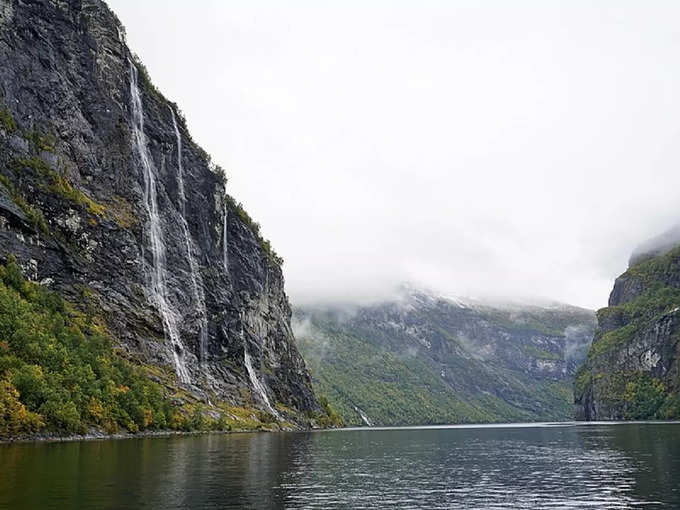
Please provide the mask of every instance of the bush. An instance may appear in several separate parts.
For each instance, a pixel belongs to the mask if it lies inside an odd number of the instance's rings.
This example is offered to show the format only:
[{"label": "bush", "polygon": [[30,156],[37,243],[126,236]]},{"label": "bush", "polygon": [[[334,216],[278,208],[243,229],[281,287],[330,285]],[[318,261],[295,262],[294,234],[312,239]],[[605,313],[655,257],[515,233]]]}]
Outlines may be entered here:
[{"label": "bush", "polygon": [[27,410],[25,406],[19,401],[19,393],[8,380],[0,380],[0,436],[11,436],[21,434],[36,432],[45,425],[40,416]]},{"label": "bush", "polygon": [[102,426],[110,433],[122,428],[133,432],[169,427],[167,417],[171,408],[159,385],[149,380],[139,369],[115,354],[110,337],[105,333],[105,328],[92,317],[80,313],[54,293],[37,284],[25,280],[16,262],[11,257],[6,266],[0,266],[0,341],[0,434],[9,435],[25,432],[33,432],[42,427],[52,431],[69,434],[86,432],[91,426]]},{"label": "bush", "polygon": [[231,210],[235,211],[242,222],[249,227],[270,262],[276,265],[281,266],[283,263],[283,258],[278,255],[272,247],[270,241],[263,238],[260,229],[260,224],[254,221],[243,207],[241,203],[237,203],[233,198],[225,194],[225,199]]},{"label": "bush", "polygon": [[2,105],[0,108],[0,123],[3,127],[8,133],[13,133],[17,128],[16,123],[8,107]]},{"label": "bush", "polygon": [[22,210],[26,215],[30,223],[39,231],[46,235],[50,234],[47,223],[41,211],[37,208],[28,204],[21,194],[17,190],[9,179],[5,175],[0,175],[0,183],[5,186],[12,199]]},{"label": "bush", "polygon": [[642,374],[630,378],[625,387],[625,392],[623,396],[625,403],[625,415],[626,419],[640,420],[645,419],[655,419],[662,418],[660,411],[666,400],[668,393],[663,383],[658,379]]},{"label": "bush", "polygon": [[53,170],[43,161],[38,157],[15,159],[13,165],[15,172],[19,172],[26,168],[33,170],[35,174],[48,182],[47,184],[43,183],[42,186],[48,191],[64,198],[74,204],[84,208],[93,215],[101,217],[105,215],[106,210],[104,205],[97,203],[82,191],[73,187],[67,179],[59,173]]},{"label": "bush", "polygon": [[323,414],[319,419],[319,425],[325,428],[332,427],[343,427],[343,421],[342,419],[331,406],[327,398],[322,394],[319,398],[319,402],[323,410]]}]

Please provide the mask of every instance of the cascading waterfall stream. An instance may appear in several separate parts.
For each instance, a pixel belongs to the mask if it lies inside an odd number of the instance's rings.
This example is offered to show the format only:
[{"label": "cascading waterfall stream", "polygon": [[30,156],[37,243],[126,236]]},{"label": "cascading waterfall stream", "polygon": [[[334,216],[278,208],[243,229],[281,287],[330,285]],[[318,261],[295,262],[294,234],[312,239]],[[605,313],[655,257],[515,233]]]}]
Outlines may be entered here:
[{"label": "cascading waterfall stream", "polygon": [[144,200],[149,218],[148,231],[153,262],[149,276],[150,281],[149,290],[153,304],[157,307],[162,320],[164,329],[171,342],[177,376],[182,383],[190,383],[191,378],[184,362],[184,349],[179,335],[178,318],[167,299],[165,256],[165,248],[157,200],[156,176],[151,157],[147,147],[147,140],[144,131],[144,115],[141,97],[138,86],[138,71],[135,65],[129,60],[131,72],[130,89],[133,120],[133,141],[141,163],[144,181]]},{"label": "cascading waterfall stream", "polygon": [[359,413],[362,420],[367,426],[372,427],[373,425],[372,423],[366,415],[362,410],[355,406],[355,410]]},{"label": "cascading waterfall stream", "polygon": [[266,391],[263,385],[258,378],[252,365],[251,359],[247,349],[244,350],[244,358],[245,366],[251,382],[252,386],[258,394],[271,414],[275,416],[278,420],[281,418],[279,414],[272,406],[266,393]]},{"label": "cascading waterfall stream", "polygon": [[195,306],[198,313],[200,322],[199,343],[200,361],[204,369],[207,359],[207,313],[205,303],[205,298],[202,279],[199,270],[198,264],[194,255],[194,244],[191,237],[186,219],[185,206],[186,201],[183,174],[182,151],[182,142],[180,134],[173,109],[169,105],[176,139],[178,167],[178,188],[179,194],[181,219],[180,223],[182,227],[186,250],[186,254],[189,267]]},{"label": "cascading waterfall stream", "polygon": [[223,246],[223,266],[224,270],[227,275],[229,274],[228,265],[228,210],[227,205],[225,199],[223,218],[223,236],[222,240]]}]

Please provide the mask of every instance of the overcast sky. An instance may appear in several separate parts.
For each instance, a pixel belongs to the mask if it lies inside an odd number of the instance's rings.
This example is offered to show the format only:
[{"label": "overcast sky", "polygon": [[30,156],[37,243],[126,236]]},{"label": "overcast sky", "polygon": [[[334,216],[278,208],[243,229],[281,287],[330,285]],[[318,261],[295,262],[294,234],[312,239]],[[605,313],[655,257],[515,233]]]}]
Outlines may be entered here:
[{"label": "overcast sky", "polygon": [[505,1],[317,2],[108,0],[127,29],[128,43],[146,64],[155,84],[184,111],[194,137],[228,172],[230,193],[243,203],[285,260],[286,287],[294,302],[379,296],[400,281],[411,281],[458,295],[541,296],[593,308],[605,306],[614,278],[624,270],[634,245],[674,224],[680,217],[680,2]]}]

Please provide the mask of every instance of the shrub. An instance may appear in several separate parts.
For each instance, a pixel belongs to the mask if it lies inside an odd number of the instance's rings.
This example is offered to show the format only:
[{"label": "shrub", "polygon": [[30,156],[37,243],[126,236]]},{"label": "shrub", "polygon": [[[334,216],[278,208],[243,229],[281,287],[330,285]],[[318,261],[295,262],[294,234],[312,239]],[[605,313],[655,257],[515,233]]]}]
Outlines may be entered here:
[{"label": "shrub", "polygon": [[625,417],[628,419],[648,419],[661,418],[659,411],[666,400],[668,394],[664,385],[659,379],[641,374],[630,378],[625,387],[625,391],[623,398],[626,403],[625,409]]},{"label": "shrub", "polygon": [[41,151],[54,152],[55,150],[57,140],[55,135],[51,133],[44,135],[37,129],[34,129],[24,132],[24,138],[28,141],[33,152],[38,153]]},{"label": "shrub", "polygon": [[0,105],[0,123],[3,127],[8,133],[12,133],[16,131],[17,127],[16,123],[8,107],[4,105]]},{"label": "shrub", "polygon": [[0,346],[0,432],[6,434],[34,431],[43,426],[49,430],[69,434],[86,432],[90,426],[101,425],[110,433],[122,428],[133,431],[168,427],[167,417],[171,407],[165,398],[159,385],[149,380],[138,368],[115,354],[110,338],[96,318],[82,314],[54,293],[37,284],[25,280],[16,262],[10,257],[5,267],[0,265],[0,338],[4,339]]},{"label": "shrub", "polygon": [[5,186],[12,199],[24,213],[33,227],[40,232],[48,236],[49,232],[47,223],[41,211],[37,208],[28,204],[22,196],[16,189],[10,180],[5,175],[0,175],[0,183]]},{"label": "shrub", "polygon": [[79,189],[74,188],[66,178],[51,168],[43,161],[36,156],[31,158],[26,158],[18,159],[13,162],[13,167],[15,171],[20,171],[25,168],[30,168],[40,177],[48,181],[45,187],[47,190],[63,197],[74,204],[84,207],[92,214],[96,216],[104,216],[106,211],[104,206],[96,202]]},{"label": "shrub", "polygon": [[237,203],[233,198],[225,194],[225,198],[231,210],[235,211],[244,224],[249,227],[258,242],[265,253],[269,261],[274,264],[280,266],[284,263],[283,258],[278,255],[271,246],[270,241],[263,238],[260,231],[260,224],[254,221],[243,207],[241,203]]},{"label": "shrub", "polygon": [[0,382],[0,436],[12,436],[20,434],[36,432],[45,425],[41,418],[38,414],[28,411],[19,399],[19,393],[8,380],[2,379]]},{"label": "shrub", "polygon": [[332,427],[343,427],[343,420],[335,411],[331,406],[327,398],[323,395],[319,397],[319,402],[323,410],[323,413],[319,419],[319,425],[325,428]]}]

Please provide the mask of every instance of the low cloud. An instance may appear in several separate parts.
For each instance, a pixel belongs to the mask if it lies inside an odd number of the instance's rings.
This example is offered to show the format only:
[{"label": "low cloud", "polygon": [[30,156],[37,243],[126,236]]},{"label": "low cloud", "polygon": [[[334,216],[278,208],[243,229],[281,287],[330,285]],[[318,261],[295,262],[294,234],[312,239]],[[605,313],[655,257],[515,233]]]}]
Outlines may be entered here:
[{"label": "low cloud", "polygon": [[677,22],[680,4],[671,2],[619,4],[542,2],[454,2],[414,4],[343,3],[332,6],[293,0],[283,7],[261,0],[244,3],[167,1],[160,10],[154,1],[110,0],[110,4],[127,26],[128,40],[148,66],[155,84],[183,108],[195,137],[229,173],[229,190],[244,204],[283,258],[288,291],[295,303],[370,301],[389,296],[398,282],[409,281],[457,295],[513,297],[540,296],[591,308],[605,306],[614,278],[625,269],[635,245],[677,223],[680,198],[680,152],[676,126],[680,113],[680,69],[677,65]]}]

